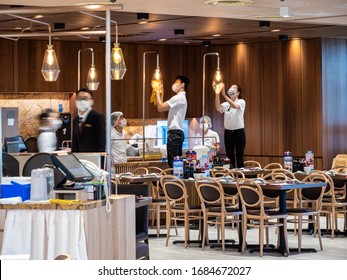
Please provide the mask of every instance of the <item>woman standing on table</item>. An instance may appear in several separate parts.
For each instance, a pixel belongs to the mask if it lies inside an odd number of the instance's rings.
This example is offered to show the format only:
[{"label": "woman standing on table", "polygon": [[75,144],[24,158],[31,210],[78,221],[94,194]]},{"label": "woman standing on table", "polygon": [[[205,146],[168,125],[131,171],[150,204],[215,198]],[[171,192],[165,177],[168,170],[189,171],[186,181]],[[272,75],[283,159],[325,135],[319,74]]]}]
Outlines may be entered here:
[{"label": "woman standing on table", "polygon": [[[232,85],[226,95],[224,82],[213,86],[215,93],[215,106],[217,111],[224,114],[224,125],[225,131],[224,136],[224,140],[226,151],[227,156],[230,160],[233,167],[236,167],[235,162],[235,151],[236,153],[236,159],[237,167],[240,168],[244,166],[244,151],[246,143],[246,137],[244,127],[244,113],[246,104],[244,99],[242,97],[242,88],[238,85]],[[220,94],[222,94],[226,101],[226,102],[221,103],[220,98]]]}]

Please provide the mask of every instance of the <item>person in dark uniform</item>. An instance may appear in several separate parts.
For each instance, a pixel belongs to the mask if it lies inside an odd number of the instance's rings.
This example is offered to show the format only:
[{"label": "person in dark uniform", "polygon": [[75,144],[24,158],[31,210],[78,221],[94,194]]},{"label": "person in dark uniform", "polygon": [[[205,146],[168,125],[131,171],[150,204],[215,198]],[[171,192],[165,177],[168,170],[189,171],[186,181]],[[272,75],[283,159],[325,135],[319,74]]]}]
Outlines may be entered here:
[{"label": "person in dark uniform", "polygon": [[93,97],[93,93],[85,88],[79,90],[76,94],[76,106],[78,110],[78,115],[73,121],[72,151],[73,152],[105,152],[106,135],[105,120],[105,116],[102,114],[92,109],[94,102]]}]

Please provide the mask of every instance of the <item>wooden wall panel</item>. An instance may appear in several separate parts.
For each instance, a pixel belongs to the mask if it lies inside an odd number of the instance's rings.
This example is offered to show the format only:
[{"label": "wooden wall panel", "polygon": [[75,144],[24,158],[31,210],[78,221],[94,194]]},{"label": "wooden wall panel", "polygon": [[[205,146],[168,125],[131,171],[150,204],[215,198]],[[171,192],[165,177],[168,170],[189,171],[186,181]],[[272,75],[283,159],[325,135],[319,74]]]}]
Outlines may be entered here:
[{"label": "wooden wall panel", "polygon": [[[180,74],[187,75],[191,80],[187,95],[188,103],[187,117],[201,117],[202,93],[203,55],[208,52],[218,52],[220,56],[220,63],[227,89],[236,82],[243,87],[246,102],[245,123],[247,137],[246,154],[250,157],[264,158],[264,162],[276,158],[281,159],[284,151],[289,150],[296,156],[304,156],[307,149],[312,149],[318,159],[324,161],[324,167],[328,168],[331,163],[332,154],[346,152],[346,111],[343,106],[346,102],[346,48],[346,40],[329,40],[311,39],[309,40],[292,40],[285,42],[272,42],[204,47],[154,45],[121,44],[128,69],[123,81],[111,81],[112,89],[112,111],[123,111],[127,118],[142,118],[143,56],[144,51],[157,51],[160,55],[160,65],[164,78],[164,101],[172,96],[171,86],[176,76]],[[95,50],[95,64],[99,75],[100,83],[99,89],[95,92],[95,109],[105,113],[105,43],[53,42],[58,56],[61,72],[58,82],[45,83],[40,72],[43,56],[47,42],[41,41],[19,40],[17,49],[12,42],[0,40],[0,49],[6,49],[6,54],[1,52],[2,66],[7,65],[12,72],[17,70],[11,68],[12,63],[18,56],[18,74],[0,82],[0,90],[7,92],[13,91],[16,78],[18,79],[18,92],[75,92],[77,85],[77,58],[79,49],[91,47]],[[214,130],[218,132],[221,138],[221,153],[224,153],[224,133],[223,116],[214,109],[214,94],[211,87],[211,81],[216,65],[216,58],[210,55],[206,60],[205,114],[212,118]],[[150,79],[156,65],[156,56],[152,54],[146,57],[145,118],[166,118],[168,113],[159,113],[149,100],[151,94]],[[90,62],[88,55],[82,61],[81,82],[85,80]],[[73,95],[71,101],[73,109]]]},{"label": "wooden wall panel", "polygon": [[15,48],[14,45],[17,44],[13,41],[4,39],[0,39],[0,44],[1,48],[0,55],[0,62],[1,60],[0,67],[1,78],[0,81],[0,92],[14,91],[14,63],[15,57],[14,52]]},{"label": "wooden wall panel", "polygon": [[323,140],[322,147],[324,158],[324,166],[331,168],[332,159],[338,154],[343,153],[347,153],[347,112],[346,108],[347,100],[347,40],[329,39],[322,39],[322,99],[323,123],[322,128],[323,130],[322,135]]}]

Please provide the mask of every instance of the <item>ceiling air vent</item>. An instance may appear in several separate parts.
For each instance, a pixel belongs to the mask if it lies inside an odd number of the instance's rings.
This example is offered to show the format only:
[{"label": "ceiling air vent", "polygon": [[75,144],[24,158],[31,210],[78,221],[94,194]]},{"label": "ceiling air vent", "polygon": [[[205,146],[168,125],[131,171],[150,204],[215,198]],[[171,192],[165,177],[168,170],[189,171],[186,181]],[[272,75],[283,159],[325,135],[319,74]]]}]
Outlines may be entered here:
[{"label": "ceiling air vent", "polygon": [[251,5],[255,2],[252,0],[207,0],[203,2],[205,3],[204,4],[210,5],[223,6],[246,6]]}]

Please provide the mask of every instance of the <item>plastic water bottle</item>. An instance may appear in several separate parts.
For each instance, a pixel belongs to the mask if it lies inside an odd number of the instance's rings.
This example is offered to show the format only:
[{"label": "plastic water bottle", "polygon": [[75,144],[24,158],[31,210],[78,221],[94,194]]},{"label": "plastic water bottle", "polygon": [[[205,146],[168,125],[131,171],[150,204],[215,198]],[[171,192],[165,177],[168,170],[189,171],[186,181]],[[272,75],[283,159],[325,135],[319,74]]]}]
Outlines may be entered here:
[{"label": "plastic water bottle", "polygon": [[310,172],[314,170],[314,153],[310,150],[309,149],[306,153],[305,157],[306,165],[310,167]]},{"label": "plastic water bottle", "polygon": [[173,165],[173,175],[181,179],[182,177],[183,179],[184,172],[184,168],[183,159],[180,157],[178,156],[174,158]]},{"label": "plastic water bottle", "polygon": [[292,153],[289,151],[288,151],[284,153],[284,169],[286,169],[291,172],[293,171],[293,160]]}]

